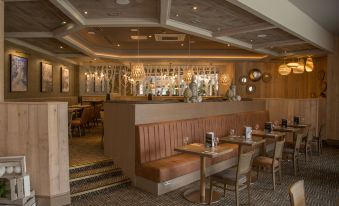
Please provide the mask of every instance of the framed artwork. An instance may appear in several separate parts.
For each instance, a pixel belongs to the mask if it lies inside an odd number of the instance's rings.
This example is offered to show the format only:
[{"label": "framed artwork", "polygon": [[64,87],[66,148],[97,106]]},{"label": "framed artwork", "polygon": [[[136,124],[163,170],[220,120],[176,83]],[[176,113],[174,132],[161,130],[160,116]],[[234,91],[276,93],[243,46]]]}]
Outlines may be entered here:
[{"label": "framed artwork", "polygon": [[41,92],[52,92],[53,90],[53,69],[52,65],[47,63],[41,62]]},{"label": "framed artwork", "polygon": [[69,92],[70,90],[70,74],[69,69],[62,67],[61,68],[61,92]]},{"label": "framed artwork", "polygon": [[26,58],[14,55],[10,55],[10,91],[13,92],[27,92],[28,88],[28,59]]}]

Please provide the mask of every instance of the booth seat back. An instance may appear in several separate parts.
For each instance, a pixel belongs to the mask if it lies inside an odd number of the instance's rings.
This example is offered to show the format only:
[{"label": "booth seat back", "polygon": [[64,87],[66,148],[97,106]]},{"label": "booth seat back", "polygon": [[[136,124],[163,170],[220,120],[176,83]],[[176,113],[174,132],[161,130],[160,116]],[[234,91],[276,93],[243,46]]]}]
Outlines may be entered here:
[{"label": "booth seat back", "polygon": [[179,146],[182,146],[184,137],[189,137],[189,142],[200,143],[204,142],[205,133],[210,132],[214,132],[217,137],[228,136],[230,129],[235,129],[238,135],[242,134],[244,125],[253,127],[255,124],[259,124],[262,129],[265,122],[268,121],[269,116],[267,111],[259,111],[257,112],[253,112],[241,113],[210,117],[166,122],[138,125],[136,127],[136,166],[148,162],[168,157],[177,154],[173,149]]}]

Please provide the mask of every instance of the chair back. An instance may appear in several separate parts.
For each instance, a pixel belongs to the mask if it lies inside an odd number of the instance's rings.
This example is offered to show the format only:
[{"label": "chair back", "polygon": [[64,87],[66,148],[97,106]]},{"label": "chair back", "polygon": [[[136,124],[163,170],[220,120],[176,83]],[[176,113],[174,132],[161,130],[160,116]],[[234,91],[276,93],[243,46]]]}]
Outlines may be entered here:
[{"label": "chair back", "polygon": [[315,134],[315,129],[313,126],[308,133],[306,141],[306,144],[310,145],[312,143],[313,137]]},{"label": "chair back", "polygon": [[281,141],[277,141],[275,144],[274,154],[273,159],[276,159],[281,160],[282,158],[283,150],[285,141],[283,140]]},{"label": "chair back", "polygon": [[304,181],[305,180],[301,180],[297,182],[290,186],[289,191],[290,200],[291,206],[306,206],[305,194]]},{"label": "chair back", "polygon": [[68,115],[68,125],[71,125],[73,118],[73,112],[70,112],[69,110]]},{"label": "chair back", "polygon": [[237,177],[237,178],[241,175],[246,174],[251,171],[253,157],[254,151],[251,151],[246,153],[240,154],[240,156],[238,160]]},{"label": "chair back", "polygon": [[323,133],[325,129],[326,125],[324,124],[323,123],[320,127],[318,135],[319,139],[323,140],[322,139]]},{"label": "chair back", "polygon": [[299,152],[300,147],[302,140],[304,136],[304,134],[297,134],[296,141],[295,140],[294,150],[295,152]]},{"label": "chair back", "polygon": [[81,116],[81,123],[83,124],[87,123],[90,119],[91,111],[92,110],[91,107],[87,107],[83,109]]}]

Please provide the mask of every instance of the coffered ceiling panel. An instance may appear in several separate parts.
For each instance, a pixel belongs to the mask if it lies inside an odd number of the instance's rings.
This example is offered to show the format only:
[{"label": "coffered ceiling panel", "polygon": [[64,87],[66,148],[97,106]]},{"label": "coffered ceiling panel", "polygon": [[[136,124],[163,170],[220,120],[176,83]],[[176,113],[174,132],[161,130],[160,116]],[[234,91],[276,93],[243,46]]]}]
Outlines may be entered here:
[{"label": "coffered ceiling panel", "polygon": [[233,35],[232,37],[248,43],[255,44],[270,43],[268,42],[284,41],[294,39],[296,39],[296,37],[280,29],[276,28],[277,29],[273,29],[262,31],[250,32],[239,34]]},{"label": "coffered ceiling panel", "polygon": [[189,37],[185,33],[185,37],[183,41],[156,41],[155,34],[184,34],[179,32],[159,27],[149,27],[141,28],[137,31],[132,31],[138,28],[118,27],[111,28],[107,27],[101,28],[85,28],[72,36],[79,38],[84,44],[89,46],[97,51],[104,50],[114,50],[118,54],[123,54],[130,53],[134,55],[136,53],[138,46],[138,41],[131,38],[131,36],[143,36],[147,39],[139,40],[139,45],[140,51],[143,51],[147,53],[154,51],[153,53],[159,51],[168,52],[169,55],[176,51],[179,53],[187,55],[189,52],[189,43],[188,39],[190,39],[190,47],[192,54],[196,51],[199,53],[210,54],[244,54],[251,55],[255,53],[237,48],[229,45],[216,42],[191,35]]},{"label": "coffered ceiling panel", "polygon": [[81,14],[86,18],[115,18],[113,17],[122,18],[159,18],[159,14],[160,0],[129,0],[130,3],[125,5],[123,4],[119,4],[114,0],[93,0],[89,1],[79,0],[68,0],[74,7],[78,9]]},{"label": "coffered ceiling panel", "polygon": [[51,31],[61,26],[66,23],[70,22],[70,19],[63,13],[48,1],[46,0],[42,0],[38,1],[21,1],[5,2],[5,32],[42,32]]},{"label": "coffered ceiling panel", "polygon": [[20,40],[28,43],[46,50],[52,52],[56,54],[70,54],[68,53],[76,54],[80,54],[80,52],[68,46],[56,39],[52,38],[24,38]]},{"label": "coffered ceiling panel", "polygon": [[171,10],[170,15],[171,19],[212,31],[216,31],[220,30],[237,28],[242,27],[249,25],[262,23],[265,22],[261,19],[224,0],[193,0],[172,0]]}]

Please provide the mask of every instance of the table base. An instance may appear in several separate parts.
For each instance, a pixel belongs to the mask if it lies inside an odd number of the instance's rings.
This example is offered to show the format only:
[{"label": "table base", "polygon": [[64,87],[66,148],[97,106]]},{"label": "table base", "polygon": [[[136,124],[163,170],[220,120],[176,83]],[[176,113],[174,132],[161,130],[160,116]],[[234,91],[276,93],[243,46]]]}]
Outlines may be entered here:
[{"label": "table base", "polygon": [[[209,204],[210,195],[210,191],[209,189],[205,189],[205,200],[204,202],[200,202],[200,190],[198,189],[190,189],[186,191],[185,190],[184,195],[183,193],[185,199],[193,203],[205,204]],[[222,196],[222,194],[214,190],[212,194],[212,203],[216,203],[220,201],[220,199]]]}]

